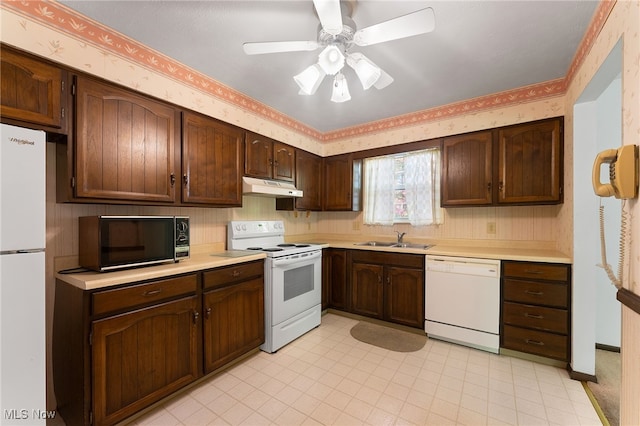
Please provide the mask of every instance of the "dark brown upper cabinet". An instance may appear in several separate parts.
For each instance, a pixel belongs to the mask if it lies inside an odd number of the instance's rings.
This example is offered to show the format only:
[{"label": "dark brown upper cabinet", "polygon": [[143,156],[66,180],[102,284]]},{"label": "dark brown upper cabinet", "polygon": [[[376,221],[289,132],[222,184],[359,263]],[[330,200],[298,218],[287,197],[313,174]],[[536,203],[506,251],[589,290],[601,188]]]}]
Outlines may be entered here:
[{"label": "dark brown upper cabinet", "polygon": [[114,85],[78,75],[74,82],[75,104],[74,155],[75,174],[71,181],[76,201],[106,200],[112,202],[142,202],[171,204],[177,201],[176,190],[179,173],[179,112],[172,106]]},{"label": "dark brown upper cabinet", "polygon": [[492,131],[485,131],[449,137],[443,139],[442,162],[442,187],[441,194],[443,207],[451,207],[461,205],[492,205],[492,187],[493,174],[492,167]]},{"label": "dark brown upper cabinet", "polygon": [[295,182],[296,188],[303,191],[303,197],[291,198],[280,198],[276,199],[276,208],[279,210],[296,210],[319,211],[322,209],[322,189],[323,185],[322,178],[322,158],[314,154],[298,149],[295,154],[296,160],[296,177]]},{"label": "dark brown upper cabinet", "polygon": [[243,130],[236,127],[205,116],[190,112],[183,112],[182,154],[182,202],[188,204],[200,204],[226,206],[242,206],[242,168]]},{"label": "dark brown upper cabinet", "polygon": [[353,154],[343,154],[323,158],[324,179],[323,200],[323,210],[330,211],[360,211],[362,208],[362,159],[353,159]]},{"label": "dark brown upper cabinet", "polygon": [[66,100],[65,90],[67,73],[61,69],[45,62],[13,50],[3,45],[0,58],[1,70],[0,114],[5,122],[22,126],[56,132],[66,132],[65,104]]},{"label": "dark brown upper cabinet", "polygon": [[507,127],[499,130],[498,143],[498,195],[497,200],[498,204],[555,203],[562,203],[562,165],[563,143],[562,128],[560,119]]},{"label": "dark brown upper cabinet", "polygon": [[563,118],[559,117],[529,123],[445,138],[443,142],[441,194],[441,203],[443,207],[480,206],[487,205],[519,205],[558,204],[563,202]]},{"label": "dark brown upper cabinet", "polygon": [[247,131],[245,134],[245,165],[244,169],[245,175],[254,177],[294,182],[295,178],[295,148],[255,133]]}]

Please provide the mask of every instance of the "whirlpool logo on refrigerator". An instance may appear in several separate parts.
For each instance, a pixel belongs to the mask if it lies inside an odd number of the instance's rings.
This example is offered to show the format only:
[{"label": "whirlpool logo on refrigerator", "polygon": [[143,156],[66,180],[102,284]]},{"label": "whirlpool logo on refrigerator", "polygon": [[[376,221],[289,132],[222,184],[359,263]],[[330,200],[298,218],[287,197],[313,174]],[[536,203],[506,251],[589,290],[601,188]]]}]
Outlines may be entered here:
[{"label": "whirlpool logo on refrigerator", "polygon": [[13,142],[19,145],[28,145],[35,146],[35,141],[28,140],[24,139],[14,138],[16,137],[10,137],[8,141]]}]

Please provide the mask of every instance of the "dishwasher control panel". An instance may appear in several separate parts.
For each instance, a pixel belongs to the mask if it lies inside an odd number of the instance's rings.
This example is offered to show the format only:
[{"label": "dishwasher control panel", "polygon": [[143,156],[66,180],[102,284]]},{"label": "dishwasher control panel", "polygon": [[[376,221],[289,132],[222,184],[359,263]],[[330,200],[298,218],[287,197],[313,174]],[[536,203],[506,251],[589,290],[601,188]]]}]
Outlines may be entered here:
[{"label": "dishwasher control panel", "polygon": [[487,277],[500,277],[500,260],[491,259],[467,258],[444,256],[426,256],[426,270],[429,271],[458,274],[482,276]]}]

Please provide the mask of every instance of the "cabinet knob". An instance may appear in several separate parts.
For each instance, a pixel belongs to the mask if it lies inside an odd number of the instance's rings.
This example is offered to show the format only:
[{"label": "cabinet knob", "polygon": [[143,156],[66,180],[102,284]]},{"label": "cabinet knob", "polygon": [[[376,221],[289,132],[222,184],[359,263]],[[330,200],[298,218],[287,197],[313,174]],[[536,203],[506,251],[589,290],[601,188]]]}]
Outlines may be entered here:
[{"label": "cabinet knob", "polygon": [[526,339],[525,341],[528,345],[529,344],[540,346],[544,346],[544,342],[534,340],[530,339]]},{"label": "cabinet knob", "polygon": [[504,183],[501,181],[500,181],[498,186],[498,190],[501,192],[503,192],[504,187]]},{"label": "cabinet knob", "polygon": [[544,319],[544,316],[536,314],[523,313],[526,318],[537,319]]},{"label": "cabinet knob", "polygon": [[170,183],[171,187],[174,187],[175,183],[176,180],[175,175],[174,173],[171,173],[170,178]]},{"label": "cabinet knob", "polygon": [[487,188],[488,192],[491,192],[492,183],[490,182],[487,183]]},{"label": "cabinet knob", "polygon": [[187,174],[184,174],[183,177],[184,185],[187,186],[188,186],[189,179]]},{"label": "cabinet knob", "polygon": [[197,324],[199,317],[199,312],[195,311],[193,311],[193,323],[196,324]]},{"label": "cabinet knob", "polygon": [[544,295],[544,292],[538,291],[528,290],[524,290],[524,293],[535,296],[540,296]]},{"label": "cabinet knob", "polygon": [[210,317],[211,311],[212,313],[212,309],[211,307],[207,307],[205,311],[205,319],[209,319]]}]

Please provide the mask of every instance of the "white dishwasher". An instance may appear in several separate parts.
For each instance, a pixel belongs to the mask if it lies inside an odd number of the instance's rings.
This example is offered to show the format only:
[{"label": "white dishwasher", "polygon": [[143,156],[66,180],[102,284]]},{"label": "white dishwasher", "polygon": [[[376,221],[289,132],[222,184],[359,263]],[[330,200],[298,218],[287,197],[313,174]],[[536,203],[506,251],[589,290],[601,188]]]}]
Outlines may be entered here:
[{"label": "white dishwasher", "polygon": [[429,337],[448,341],[495,353],[499,353],[500,283],[500,260],[427,255],[426,260],[425,293],[425,331]]}]

